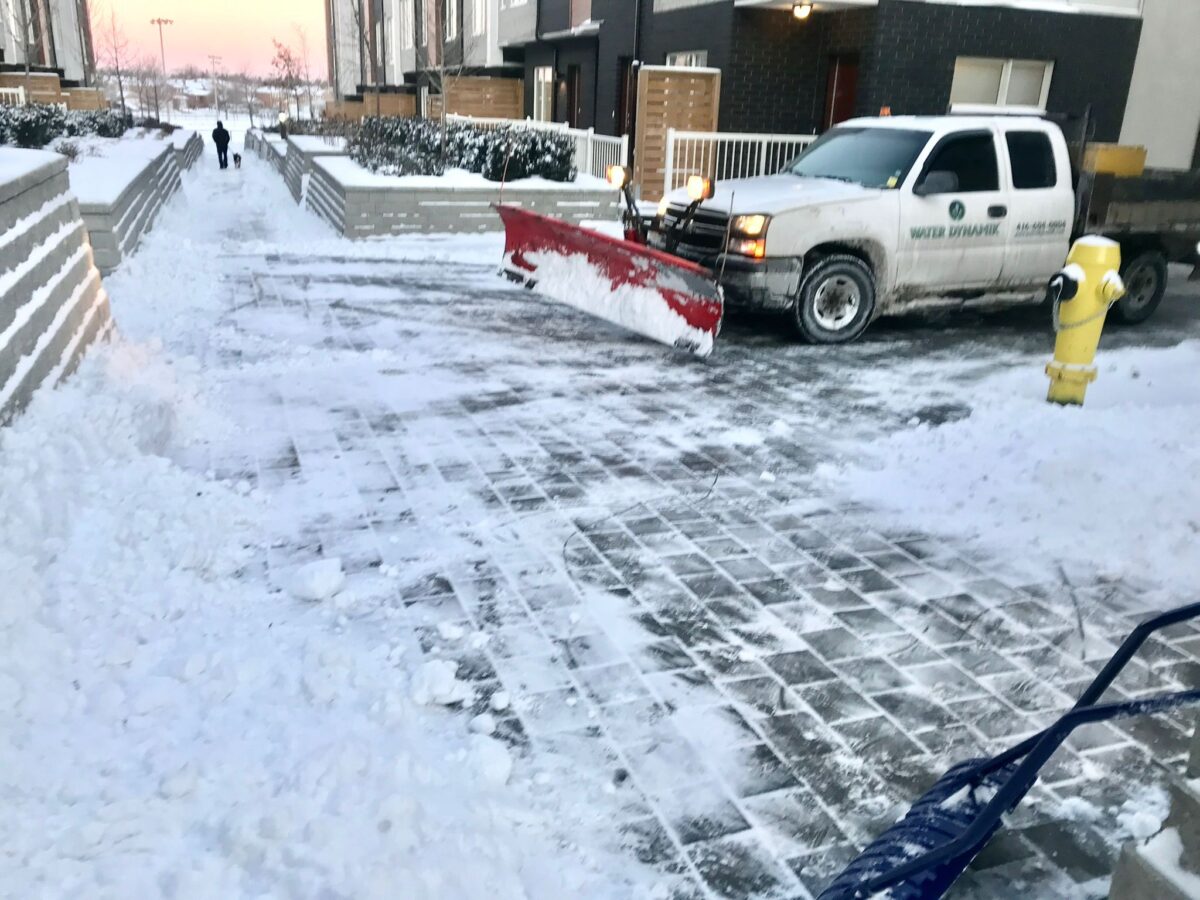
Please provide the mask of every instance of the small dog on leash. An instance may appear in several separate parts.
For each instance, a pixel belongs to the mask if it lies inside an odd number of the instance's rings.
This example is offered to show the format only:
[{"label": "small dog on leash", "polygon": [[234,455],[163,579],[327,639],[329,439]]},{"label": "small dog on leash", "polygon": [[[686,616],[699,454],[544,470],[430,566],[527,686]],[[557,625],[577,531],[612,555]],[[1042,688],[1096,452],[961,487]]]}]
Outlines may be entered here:
[{"label": "small dog on leash", "polygon": [[241,169],[242,158],[240,153],[233,154],[233,158],[235,169]]}]

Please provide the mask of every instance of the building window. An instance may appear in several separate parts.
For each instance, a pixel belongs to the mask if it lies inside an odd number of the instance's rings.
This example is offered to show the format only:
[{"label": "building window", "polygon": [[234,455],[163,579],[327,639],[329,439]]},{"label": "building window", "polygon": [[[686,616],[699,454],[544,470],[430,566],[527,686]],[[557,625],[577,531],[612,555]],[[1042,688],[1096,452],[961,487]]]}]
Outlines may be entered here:
[{"label": "building window", "polygon": [[1045,110],[1054,64],[1046,61],[968,57],[959,57],[956,61],[950,99],[951,104],[1032,107]]},{"label": "building window", "polygon": [[444,39],[448,41],[457,37],[459,33],[459,17],[458,0],[444,0],[443,5]]},{"label": "building window", "polygon": [[424,48],[427,43],[426,13],[428,0],[421,0],[419,8],[416,5],[416,0],[413,0],[416,13],[415,29],[416,39],[416,46]]},{"label": "building window", "polygon": [[484,35],[487,16],[487,5],[486,0],[472,0],[472,34],[476,36]]},{"label": "building window", "polygon": [[702,68],[707,66],[708,57],[707,50],[691,50],[668,53],[666,57],[666,65],[673,67],[691,67]]},{"label": "building window", "polygon": [[399,26],[401,32],[400,39],[400,44],[403,49],[412,49],[414,44],[414,30],[413,26],[414,6],[414,0],[402,0],[400,5]]},{"label": "building window", "polygon": [[1053,188],[1057,183],[1057,173],[1054,155],[1049,136],[1043,132],[1033,131],[1029,132],[1010,132],[1005,134],[1012,172],[1014,188],[1020,190]]},{"label": "building window", "polygon": [[533,118],[538,121],[548,122],[553,120],[554,69],[548,65],[544,67],[535,67],[534,72],[533,111]]}]

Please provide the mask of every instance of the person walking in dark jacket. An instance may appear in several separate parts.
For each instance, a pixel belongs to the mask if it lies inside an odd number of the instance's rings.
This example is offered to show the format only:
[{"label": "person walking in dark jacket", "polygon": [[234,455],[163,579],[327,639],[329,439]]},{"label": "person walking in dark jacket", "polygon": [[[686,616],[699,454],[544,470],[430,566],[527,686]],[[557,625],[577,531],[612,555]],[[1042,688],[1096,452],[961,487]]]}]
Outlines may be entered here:
[{"label": "person walking in dark jacket", "polygon": [[217,126],[212,133],[212,138],[217,150],[218,160],[220,169],[228,169],[228,146],[231,140],[229,132],[224,128],[222,122],[218,121]]}]

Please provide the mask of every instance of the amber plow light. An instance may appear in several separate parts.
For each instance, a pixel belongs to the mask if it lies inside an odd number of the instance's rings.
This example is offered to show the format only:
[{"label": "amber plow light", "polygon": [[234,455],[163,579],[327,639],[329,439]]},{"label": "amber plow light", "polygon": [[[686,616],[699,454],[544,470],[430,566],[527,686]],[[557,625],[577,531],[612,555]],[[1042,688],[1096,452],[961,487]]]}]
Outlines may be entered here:
[{"label": "amber plow light", "polygon": [[688,198],[694,202],[711,199],[714,195],[714,185],[712,179],[697,175],[693,175],[688,177],[686,185]]},{"label": "amber plow light", "polygon": [[811,15],[813,11],[813,6],[811,2],[798,2],[793,5],[792,10],[794,18],[802,21],[808,19]]},{"label": "amber plow light", "polygon": [[620,190],[624,188],[628,182],[628,173],[624,166],[616,165],[611,165],[606,170],[606,179],[613,188]]}]

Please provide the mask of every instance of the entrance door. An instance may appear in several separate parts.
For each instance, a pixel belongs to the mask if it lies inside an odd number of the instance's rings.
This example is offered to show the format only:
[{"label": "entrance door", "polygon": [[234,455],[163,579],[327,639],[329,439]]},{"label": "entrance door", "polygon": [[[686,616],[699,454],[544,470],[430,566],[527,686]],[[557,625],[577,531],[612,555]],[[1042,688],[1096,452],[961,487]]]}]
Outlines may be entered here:
[{"label": "entrance door", "polygon": [[618,58],[618,68],[620,83],[618,108],[615,134],[633,134],[633,117],[634,105],[633,100],[636,90],[636,74],[634,69],[632,57],[624,56]]},{"label": "entrance door", "polygon": [[570,128],[577,128],[580,118],[580,94],[581,68],[577,65],[569,65],[567,69],[566,82],[566,122]]},{"label": "entrance door", "polygon": [[858,77],[859,73],[859,59],[856,54],[836,55],[830,57],[827,70],[825,110],[822,130],[826,130],[839,123],[853,117],[856,106]]}]

